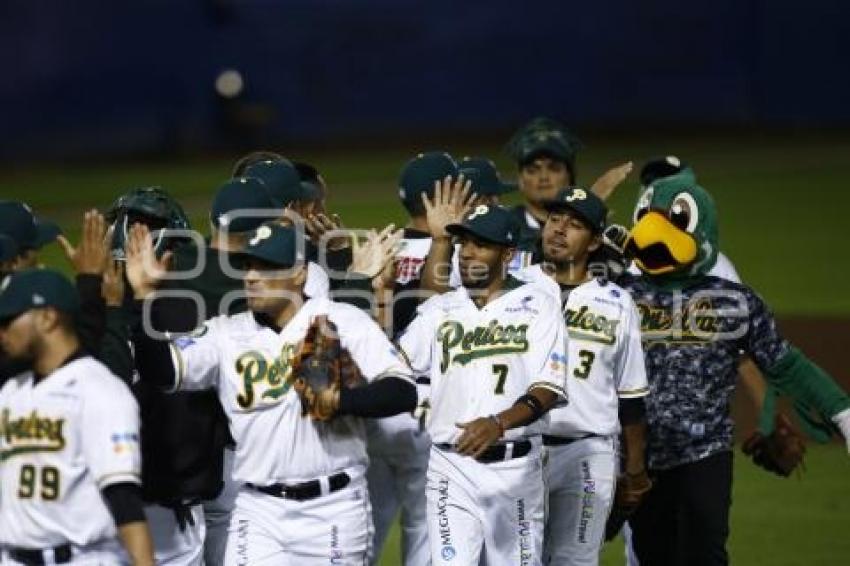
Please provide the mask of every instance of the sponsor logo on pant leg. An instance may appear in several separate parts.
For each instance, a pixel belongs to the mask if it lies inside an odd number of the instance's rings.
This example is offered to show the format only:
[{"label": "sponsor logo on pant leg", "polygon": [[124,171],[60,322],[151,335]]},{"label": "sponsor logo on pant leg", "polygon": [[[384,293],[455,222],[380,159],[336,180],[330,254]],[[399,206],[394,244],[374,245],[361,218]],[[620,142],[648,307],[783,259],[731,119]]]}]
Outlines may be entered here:
[{"label": "sponsor logo on pant leg", "polygon": [[440,537],[440,542],[442,547],[441,552],[442,559],[445,561],[451,561],[456,555],[456,551],[452,544],[452,537],[447,510],[449,494],[448,492],[449,486],[449,482],[447,478],[443,478],[439,480],[437,507],[438,524]]},{"label": "sponsor logo on pant leg", "polygon": [[340,547],[340,542],[339,529],[338,525],[334,524],[331,527],[329,562],[329,564],[343,564],[343,553]]},{"label": "sponsor logo on pant leg", "polygon": [[238,521],[237,532],[237,544],[236,557],[238,566],[249,566],[248,553],[248,539],[247,541],[249,526],[249,521],[245,519],[241,519]]},{"label": "sponsor logo on pant leg", "polygon": [[525,503],[524,499],[517,499],[517,514],[518,536],[520,555],[520,566],[525,566],[531,563],[533,555],[531,525],[530,521],[526,519]]},{"label": "sponsor logo on pant leg", "polygon": [[583,461],[581,465],[582,473],[583,492],[578,535],[578,541],[581,543],[586,543],[588,526],[593,518],[593,501],[596,490],[595,482],[591,476],[588,461]]}]

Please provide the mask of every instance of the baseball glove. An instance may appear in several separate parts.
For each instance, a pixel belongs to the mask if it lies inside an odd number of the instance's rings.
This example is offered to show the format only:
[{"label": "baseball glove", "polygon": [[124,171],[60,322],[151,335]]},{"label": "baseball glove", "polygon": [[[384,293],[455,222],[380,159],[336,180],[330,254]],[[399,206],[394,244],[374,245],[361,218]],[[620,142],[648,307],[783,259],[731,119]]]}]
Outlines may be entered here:
[{"label": "baseball glove", "polygon": [[302,409],[302,416],[310,416],[313,420],[328,421],[334,417],[338,408],[340,387],[354,387],[365,381],[357,366],[346,349],[341,348],[336,326],[324,315],[315,317],[293,361],[294,389],[300,398]]},{"label": "baseball glove", "polygon": [[743,442],[742,449],[745,454],[751,457],[755,464],[780,476],[787,477],[799,466],[803,463],[803,459],[806,449],[804,438],[785,415],[777,413],[774,423],[774,429],[769,435],[765,435],[758,431],[754,432]]},{"label": "baseball glove", "polygon": [[609,541],[616,537],[625,522],[637,509],[646,494],[652,488],[652,483],[645,471],[635,474],[625,474],[618,477],[617,482],[614,504],[606,522],[605,535],[605,540]]}]

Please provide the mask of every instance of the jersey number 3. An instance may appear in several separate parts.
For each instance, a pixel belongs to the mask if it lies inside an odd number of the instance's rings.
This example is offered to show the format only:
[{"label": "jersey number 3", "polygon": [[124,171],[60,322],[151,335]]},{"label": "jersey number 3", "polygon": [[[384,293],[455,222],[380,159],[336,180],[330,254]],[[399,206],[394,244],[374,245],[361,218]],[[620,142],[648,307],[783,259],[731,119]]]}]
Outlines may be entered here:
[{"label": "jersey number 3", "polygon": [[593,363],[595,359],[595,354],[593,351],[585,350],[580,350],[578,354],[580,359],[579,362],[579,366],[574,370],[573,375],[579,379],[587,379],[590,374]]},{"label": "jersey number 3", "polygon": [[46,501],[51,501],[59,499],[60,485],[60,477],[59,470],[52,466],[46,466],[41,469],[40,479],[36,467],[27,463],[21,467],[18,497],[22,499],[29,499],[34,497],[38,485],[40,482],[41,489],[39,494],[42,499]]}]

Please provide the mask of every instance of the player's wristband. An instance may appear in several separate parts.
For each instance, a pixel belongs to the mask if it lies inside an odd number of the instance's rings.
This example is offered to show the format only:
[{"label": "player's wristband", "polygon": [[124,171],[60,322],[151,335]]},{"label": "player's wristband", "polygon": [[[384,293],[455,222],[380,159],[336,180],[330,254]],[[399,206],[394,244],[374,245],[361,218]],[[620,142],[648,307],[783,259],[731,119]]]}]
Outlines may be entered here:
[{"label": "player's wristband", "polygon": [[500,415],[490,415],[490,419],[494,421],[494,422],[499,428],[500,433],[498,438],[502,438],[504,436],[506,429],[502,421]]},{"label": "player's wristband", "polygon": [[523,405],[529,408],[532,412],[532,416],[526,425],[536,421],[542,417],[545,411],[541,401],[534,396],[529,394],[525,394],[516,400],[515,405]]}]

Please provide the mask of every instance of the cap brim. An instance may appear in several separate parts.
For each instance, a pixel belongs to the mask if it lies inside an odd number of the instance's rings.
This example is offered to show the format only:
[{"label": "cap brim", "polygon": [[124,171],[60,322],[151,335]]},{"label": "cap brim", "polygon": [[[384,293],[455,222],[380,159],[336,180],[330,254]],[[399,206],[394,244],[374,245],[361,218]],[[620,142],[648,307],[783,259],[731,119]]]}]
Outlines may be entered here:
[{"label": "cap brim", "polygon": [[583,222],[588,226],[593,233],[598,233],[605,229],[603,227],[599,227],[593,224],[584,212],[568,204],[561,201],[547,201],[543,203],[543,208],[548,212],[555,212],[567,210],[573,212],[580,217]]},{"label": "cap brim", "polygon": [[35,248],[39,248],[56,240],[57,238],[62,232],[58,225],[56,223],[49,221],[45,221],[39,220],[36,227],[37,233],[34,243]]},{"label": "cap brim", "polygon": [[0,234],[0,262],[4,262],[15,258],[18,254],[18,246],[14,240],[4,235]]},{"label": "cap brim", "polygon": [[538,158],[545,157],[553,158],[566,163],[570,161],[572,157],[567,151],[548,145],[541,145],[532,147],[521,153],[518,160],[520,164],[526,164]]},{"label": "cap brim", "polygon": [[478,232],[464,224],[458,223],[446,225],[446,231],[453,236],[458,236],[469,235],[476,239],[495,245],[506,247],[516,247],[516,243],[509,243],[502,241],[498,241]]}]

